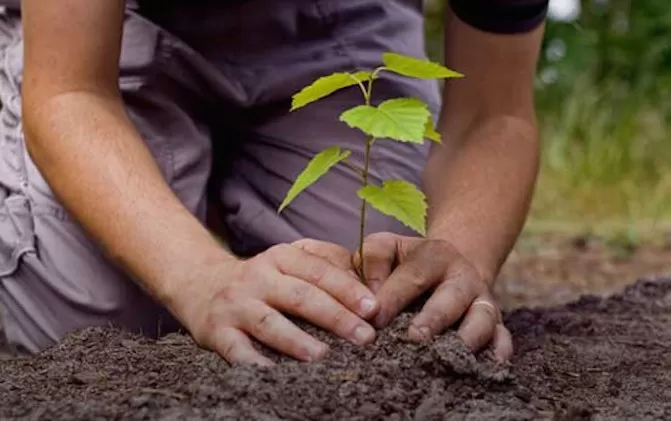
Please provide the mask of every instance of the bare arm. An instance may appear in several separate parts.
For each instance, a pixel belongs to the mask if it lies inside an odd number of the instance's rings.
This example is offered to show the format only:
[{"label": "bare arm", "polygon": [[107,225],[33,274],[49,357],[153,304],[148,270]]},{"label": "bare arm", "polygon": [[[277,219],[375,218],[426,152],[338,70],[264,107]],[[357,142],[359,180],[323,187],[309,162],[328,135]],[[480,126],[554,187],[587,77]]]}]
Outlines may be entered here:
[{"label": "bare arm", "polygon": [[446,65],[465,74],[465,78],[448,82],[445,89],[440,128],[444,136],[444,145],[433,148],[425,174],[425,184],[431,205],[429,228],[429,237],[447,239],[472,263],[486,281],[491,283],[520,232],[526,218],[539,165],[539,145],[533,104],[533,80],[543,32],[542,26],[530,32],[512,35],[485,33],[467,25],[449,12],[447,20],[445,57]]},{"label": "bare arm", "polygon": [[378,309],[375,297],[349,270],[349,253],[334,245],[306,240],[292,245],[279,245],[249,260],[240,260],[224,251],[203,226],[181,204],[164,180],[151,155],[126,114],[117,86],[124,4],[123,0],[22,0],[25,34],[24,119],[29,151],[35,162],[64,204],[89,233],[103,245],[105,250],[181,321],[200,345],[215,351],[230,362],[270,364],[252,345],[252,337],[279,351],[300,359],[313,359],[323,356],[327,346],[293,324],[282,312],[294,314],[360,345],[373,340],[376,331],[364,320]]},{"label": "bare arm", "polygon": [[168,300],[180,286],[177,282],[187,282],[199,274],[192,272],[194,268],[215,264],[230,257],[219,247],[206,230],[181,204],[164,180],[150,153],[126,114],[118,89],[118,69],[124,8],[124,0],[24,0],[22,4],[25,36],[25,61],[23,99],[23,111],[27,143],[31,156],[65,206],[104,247],[111,256],[141,282],[144,287],[161,300]]},{"label": "bare arm", "polygon": [[[458,323],[458,334],[474,351],[490,343],[497,358],[507,361],[513,354],[513,343],[510,333],[505,327],[491,290],[492,283],[518,235],[526,218],[539,164],[539,151],[533,101],[533,79],[542,36],[541,15],[536,16],[536,29],[512,35],[478,30],[475,23],[468,24],[449,9],[446,24],[446,65],[464,74],[466,78],[448,81],[444,91],[442,112],[438,127],[443,136],[443,145],[433,145],[424,175],[424,187],[430,202],[428,238],[402,236],[390,233],[374,234],[368,237],[364,247],[369,283],[378,296],[381,309],[375,320],[376,326],[385,326],[407,305],[421,293],[432,290],[432,294],[409,325],[408,336],[415,340],[427,339]],[[500,13],[482,14],[477,8],[483,6],[499,7],[520,5],[523,0],[496,0],[477,2],[464,0],[452,3],[469,10],[471,17],[493,19],[487,24],[501,27],[510,23],[499,18]],[[543,0],[528,0],[535,11],[542,11]]]}]

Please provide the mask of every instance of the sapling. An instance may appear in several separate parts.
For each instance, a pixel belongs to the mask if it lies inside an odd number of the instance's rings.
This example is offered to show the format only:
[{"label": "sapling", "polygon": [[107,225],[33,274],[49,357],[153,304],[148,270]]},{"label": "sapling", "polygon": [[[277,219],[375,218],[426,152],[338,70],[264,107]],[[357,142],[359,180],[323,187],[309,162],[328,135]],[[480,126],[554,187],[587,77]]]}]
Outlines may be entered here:
[{"label": "sapling", "polygon": [[[339,120],[354,129],[360,130],[364,135],[365,147],[363,168],[347,160],[352,152],[333,146],[315,155],[297,177],[279,208],[279,213],[292,202],[299,194],[326,174],[331,168],[340,163],[354,171],[361,177],[361,186],[356,193],[362,201],[359,224],[359,254],[363,256],[367,204],[385,215],[393,217],[422,236],[426,235],[427,200],[422,191],[412,183],[404,180],[383,180],[381,185],[371,184],[369,178],[371,148],[381,139],[422,144],[427,139],[441,144],[441,136],[436,130],[428,105],[421,100],[413,97],[404,97],[388,99],[376,106],[372,104],[374,82],[384,70],[407,77],[422,79],[442,79],[463,77],[463,75],[434,62],[391,52],[382,54],[382,65],[374,69],[352,72],[338,72],[321,77],[292,96],[291,112],[345,88],[358,86],[361,90],[363,103],[346,110],[339,116]],[[364,272],[363,259],[359,259],[358,273],[362,281]]]}]

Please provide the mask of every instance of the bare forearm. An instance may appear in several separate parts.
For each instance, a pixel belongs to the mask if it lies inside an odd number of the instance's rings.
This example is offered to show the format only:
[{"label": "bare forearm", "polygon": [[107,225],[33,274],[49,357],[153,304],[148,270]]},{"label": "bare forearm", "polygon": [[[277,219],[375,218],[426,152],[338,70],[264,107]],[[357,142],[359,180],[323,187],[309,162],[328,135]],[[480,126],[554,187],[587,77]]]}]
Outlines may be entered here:
[{"label": "bare forearm", "polygon": [[25,125],[28,146],[32,157],[57,195],[67,208],[92,236],[99,241],[112,258],[139,280],[146,289],[162,300],[174,295],[174,291],[180,288],[179,282],[185,282],[197,275],[191,271],[203,264],[210,264],[227,256],[194,217],[184,208],[165,182],[150,153],[131,125],[118,98],[85,92],[75,92],[56,95],[39,104],[28,102],[25,107]]},{"label": "bare forearm", "polygon": [[542,26],[528,32],[512,35],[502,35],[480,31],[462,22],[447,11],[445,64],[464,74],[466,78],[447,82],[443,97],[443,106],[439,127],[445,143],[433,147],[425,175],[425,184],[430,203],[429,235],[449,240],[475,265],[485,279],[492,281],[519,234],[527,215],[539,165],[539,149],[533,101],[533,78],[543,32]]},{"label": "bare forearm", "polygon": [[526,218],[538,168],[539,153],[535,130],[526,122],[512,117],[504,117],[488,121],[468,135],[470,139],[450,154],[433,153],[426,170],[426,184],[427,194],[430,199],[429,236],[449,240],[478,270],[485,279],[492,281],[517,238]]}]

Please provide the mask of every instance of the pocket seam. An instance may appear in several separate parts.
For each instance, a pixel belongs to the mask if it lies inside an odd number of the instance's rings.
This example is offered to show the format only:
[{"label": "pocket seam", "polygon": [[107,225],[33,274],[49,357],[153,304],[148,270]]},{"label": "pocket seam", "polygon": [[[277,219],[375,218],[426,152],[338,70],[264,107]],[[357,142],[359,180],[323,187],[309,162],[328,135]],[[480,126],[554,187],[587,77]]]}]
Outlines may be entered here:
[{"label": "pocket seam", "polygon": [[[26,234],[19,231],[17,238],[14,242],[6,267],[0,267],[0,278],[8,276],[15,272],[18,268],[22,257],[26,254],[31,252],[35,252],[34,236],[29,232],[33,230],[30,227]],[[5,208],[7,218],[11,218],[12,215],[25,216],[29,223],[32,223],[30,212],[26,210],[28,199],[21,196],[10,196],[4,200],[1,206]]]}]

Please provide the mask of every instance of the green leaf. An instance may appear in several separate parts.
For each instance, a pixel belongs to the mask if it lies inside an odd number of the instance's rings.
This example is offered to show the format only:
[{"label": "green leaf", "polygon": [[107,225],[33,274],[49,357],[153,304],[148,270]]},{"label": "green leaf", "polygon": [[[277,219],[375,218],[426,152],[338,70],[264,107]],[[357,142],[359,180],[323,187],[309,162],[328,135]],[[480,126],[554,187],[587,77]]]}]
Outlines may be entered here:
[{"label": "green leaf", "polygon": [[341,89],[355,85],[361,82],[365,82],[372,76],[371,72],[365,71],[361,71],[356,73],[341,72],[322,77],[318,79],[310,85],[304,88],[292,97],[292,103],[291,112],[310,103],[316,101],[333,93]]},{"label": "green leaf", "polygon": [[341,114],[340,119],[351,127],[356,128],[375,138],[389,138],[400,141],[418,143],[423,143],[427,120],[430,120],[430,113],[426,104],[416,98],[397,98],[385,101],[377,107],[368,105],[357,106],[348,110]]},{"label": "green leaf", "polygon": [[430,140],[431,140],[437,143],[442,143],[442,138],[440,134],[435,130],[432,119],[428,119],[426,124],[424,136]]},{"label": "green leaf", "polygon": [[422,235],[426,235],[426,223],[427,205],[424,193],[411,183],[401,180],[392,180],[388,181],[384,181],[382,187],[373,185],[369,185],[361,188],[358,192],[359,197],[367,202],[381,213],[395,218],[405,225],[409,227]]},{"label": "green leaf", "polygon": [[340,147],[334,146],[319,153],[313,157],[302,172],[301,172],[288,192],[278,211],[280,212],[303,191],[324,175],[334,166],[338,163],[344,160],[352,153],[348,150],[341,152]]},{"label": "green leaf", "polygon": [[460,78],[464,75],[432,61],[424,60],[396,53],[389,52],[383,54],[383,62],[386,69],[405,76],[426,79],[449,78]]}]

